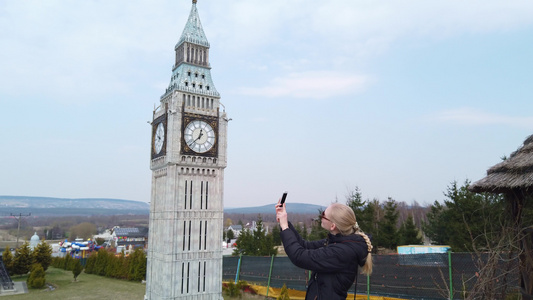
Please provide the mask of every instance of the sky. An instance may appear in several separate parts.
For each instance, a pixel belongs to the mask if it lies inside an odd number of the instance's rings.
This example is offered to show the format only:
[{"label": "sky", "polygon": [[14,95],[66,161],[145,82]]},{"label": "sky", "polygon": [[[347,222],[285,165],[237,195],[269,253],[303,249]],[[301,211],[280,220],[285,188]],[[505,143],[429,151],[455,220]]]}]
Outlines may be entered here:
[{"label": "sky", "polygon": [[[452,182],[476,181],[484,177],[488,169],[519,148],[533,130],[533,1],[396,0],[392,1],[324,0],[198,0],[197,6],[203,28],[210,43],[211,74],[228,116],[228,162],[224,175],[224,207],[248,207],[275,203],[284,191],[288,191],[287,208],[293,202],[326,205],[335,201],[344,202],[347,195],[358,187],[364,199],[388,200],[426,205],[446,199],[444,193]],[[190,0],[84,0],[5,0],[0,2],[0,189],[0,195],[57,197],[64,198],[113,198],[149,202],[151,186],[150,154],[152,113],[170,81],[175,46],[185,26],[192,4]]]}]

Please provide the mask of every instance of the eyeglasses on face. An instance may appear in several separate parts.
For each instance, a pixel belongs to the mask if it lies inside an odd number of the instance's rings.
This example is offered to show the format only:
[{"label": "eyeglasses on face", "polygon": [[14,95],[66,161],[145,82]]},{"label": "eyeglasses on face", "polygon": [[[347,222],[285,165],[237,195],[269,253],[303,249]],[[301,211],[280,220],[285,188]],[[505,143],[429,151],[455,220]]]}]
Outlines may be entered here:
[{"label": "eyeglasses on face", "polygon": [[325,211],[322,211],[321,215],[320,216],[321,219],[324,219],[331,222],[332,221],[325,216]]}]

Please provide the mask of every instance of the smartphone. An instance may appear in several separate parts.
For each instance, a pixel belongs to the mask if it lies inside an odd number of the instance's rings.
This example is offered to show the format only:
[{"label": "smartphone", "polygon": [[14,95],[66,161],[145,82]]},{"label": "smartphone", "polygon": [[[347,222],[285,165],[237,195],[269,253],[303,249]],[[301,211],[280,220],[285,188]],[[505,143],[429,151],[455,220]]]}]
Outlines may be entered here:
[{"label": "smartphone", "polygon": [[287,196],[287,192],[284,192],[281,199],[280,203],[282,206],[285,202]]}]

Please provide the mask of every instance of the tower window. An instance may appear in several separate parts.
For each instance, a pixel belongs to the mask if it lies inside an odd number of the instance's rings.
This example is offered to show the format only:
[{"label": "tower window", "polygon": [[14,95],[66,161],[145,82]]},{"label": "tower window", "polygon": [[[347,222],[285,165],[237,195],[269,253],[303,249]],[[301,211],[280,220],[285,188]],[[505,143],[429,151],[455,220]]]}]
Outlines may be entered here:
[{"label": "tower window", "polygon": [[193,89],[195,87],[195,83],[193,83],[192,85]]},{"label": "tower window", "polygon": [[198,73],[195,73],[195,77],[197,78],[198,77]]},{"label": "tower window", "polygon": [[188,82],[185,82],[185,86],[188,86]]},{"label": "tower window", "polygon": [[203,73],[202,75],[202,79],[205,79],[205,75]]},{"label": "tower window", "polygon": [[191,76],[191,72],[189,70],[188,72],[188,76]]},{"label": "tower window", "polygon": [[203,86],[200,84],[199,87],[201,90]]},{"label": "tower window", "polygon": [[206,89],[209,90],[210,89],[209,86],[206,86]]}]

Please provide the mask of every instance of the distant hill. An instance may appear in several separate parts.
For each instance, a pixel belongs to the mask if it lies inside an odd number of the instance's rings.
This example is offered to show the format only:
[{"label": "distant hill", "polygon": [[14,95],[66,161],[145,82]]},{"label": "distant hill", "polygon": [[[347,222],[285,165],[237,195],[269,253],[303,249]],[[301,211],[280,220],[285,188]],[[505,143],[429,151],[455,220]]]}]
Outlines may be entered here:
[{"label": "distant hill", "polygon": [[[118,199],[98,198],[64,198],[42,197],[18,196],[0,196],[0,217],[15,214],[27,214],[31,213],[34,216],[56,216],[79,215],[83,216],[96,215],[122,215],[131,214],[140,215],[149,214],[149,204],[144,202]],[[233,208],[225,208],[223,212],[233,214],[274,214],[274,204],[264,205],[265,206]],[[317,214],[319,210],[324,210],[326,207],[318,205],[299,203],[287,203],[287,208],[290,213],[311,214]]]},{"label": "distant hill", "polygon": [[66,198],[37,197],[19,196],[0,196],[0,216],[8,216],[11,214],[27,214],[31,213],[33,216],[74,215],[108,215],[145,214],[149,214],[149,204],[144,202],[128,200],[99,198],[78,198],[74,199]]},{"label": "distant hill", "polygon": [[[250,214],[254,213],[259,214],[275,214],[275,204],[271,204],[267,205],[254,207],[232,208],[225,208],[224,211],[226,213],[239,214]],[[318,205],[301,203],[294,203],[286,203],[286,207],[288,212],[292,213],[309,214],[318,214],[318,210],[323,210],[327,207]]]}]

